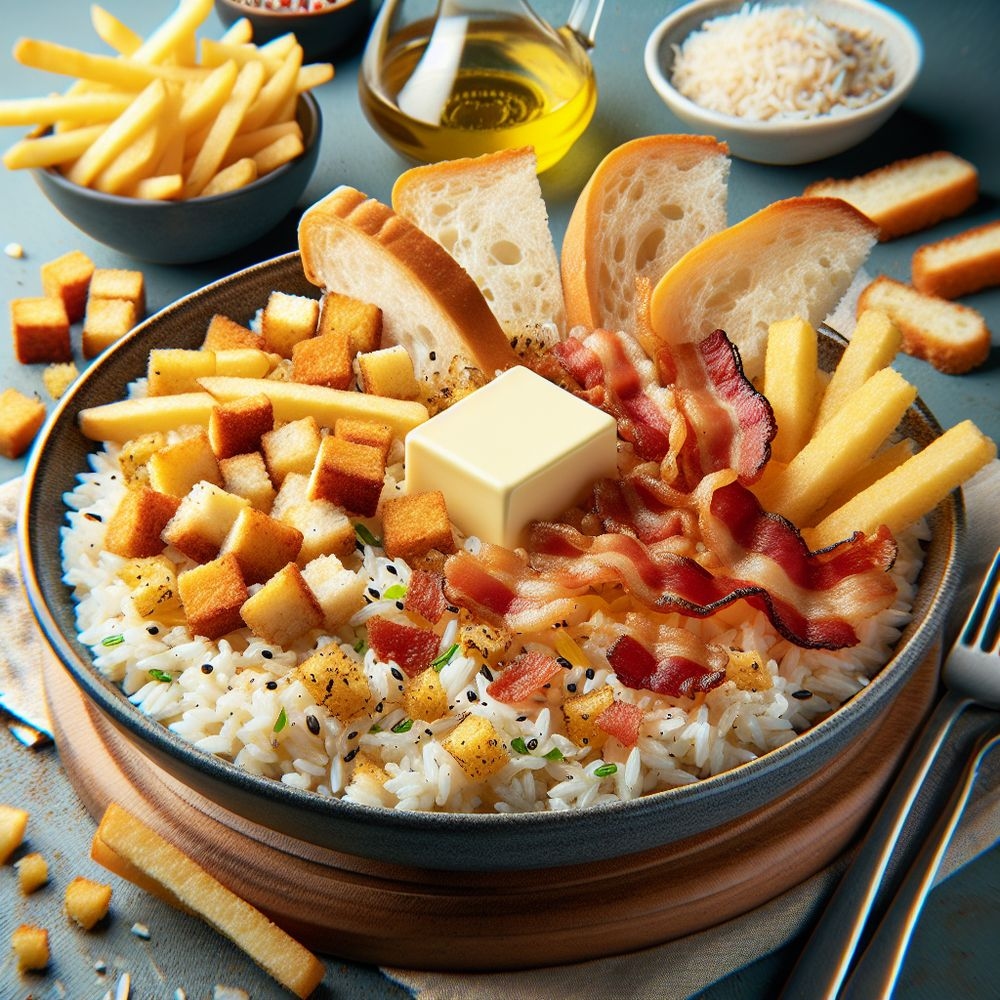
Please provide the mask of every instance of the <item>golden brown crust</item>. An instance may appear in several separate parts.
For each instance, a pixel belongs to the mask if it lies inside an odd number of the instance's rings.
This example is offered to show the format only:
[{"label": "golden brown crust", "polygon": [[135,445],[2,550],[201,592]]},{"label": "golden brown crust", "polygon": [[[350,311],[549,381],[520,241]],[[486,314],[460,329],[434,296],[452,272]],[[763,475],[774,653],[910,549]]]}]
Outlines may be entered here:
[{"label": "golden brown crust", "polygon": [[[913,255],[911,272],[913,285],[920,291],[945,298],[952,299],[1000,284],[1000,220],[969,229],[952,237],[919,247]],[[981,240],[990,241],[977,250],[972,244]]]}]

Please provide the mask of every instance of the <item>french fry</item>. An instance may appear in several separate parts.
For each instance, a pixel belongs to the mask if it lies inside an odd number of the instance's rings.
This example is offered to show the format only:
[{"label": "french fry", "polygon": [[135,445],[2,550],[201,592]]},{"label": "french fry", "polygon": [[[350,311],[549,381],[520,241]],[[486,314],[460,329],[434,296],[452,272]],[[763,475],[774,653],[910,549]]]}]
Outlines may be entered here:
[{"label": "french fry", "polygon": [[131,56],[142,46],[143,40],[141,36],[128,27],[115,16],[95,3],[91,8],[91,22],[97,36],[118,53],[125,56]]},{"label": "french fry", "polygon": [[146,200],[179,200],[183,192],[184,181],[181,172],[171,174],[163,174],[143,179],[138,182],[133,193],[135,197]]},{"label": "french fry", "polygon": [[222,37],[221,41],[231,44],[244,44],[252,42],[253,30],[252,25],[248,18],[244,17],[240,17],[231,24]]},{"label": "french fry", "polygon": [[331,63],[311,63],[303,66],[299,72],[296,87],[298,93],[302,93],[321,85],[333,79],[335,69]]},{"label": "french fry", "polygon": [[293,32],[287,32],[278,36],[258,47],[266,56],[280,59],[284,58],[293,47],[298,45],[298,41]]},{"label": "french fry", "polygon": [[150,168],[160,160],[164,145],[169,137],[165,131],[162,122],[155,120],[122,149],[115,157],[93,180],[92,185],[95,189],[110,194],[123,194],[133,189],[136,183],[150,172]]},{"label": "french fry", "polygon": [[251,131],[273,122],[276,116],[287,104],[290,99],[295,100],[298,73],[302,65],[302,48],[296,44],[290,51],[278,68],[262,86],[256,100],[244,118],[242,130]]},{"label": "french fry", "polygon": [[77,159],[105,130],[107,125],[99,124],[64,132],[21,140],[8,149],[3,157],[3,165],[9,169],[38,168],[50,167]]},{"label": "french fry", "polygon": [[257,164],[253,158],[245,157],[219,170],[201,190],[200,196],[205,197],[221,194],[243,187],[257,179],[258,175]]},{"label": "french fry", "polygon": [[255,164],[258,176],[262,176],[289,162],[299,156],[305,150],[300,137],[294,134],[290,134],[279,138],[255,154],[252,159]]},{"label": "french fry", "polygon": [[287,135],[295,135],[302,140],[302,131],[297,121],[291,120],[278,123],[249,132],[242,132],[234,138],[227,151],[223,166],[245,156],[253,156],[279,139]]},{"label": "french fry", "polygon": [[0,100],[0,126],[50,125],[59,122],[91,123],[111,121],[125,111],[134,98],[134,93],[113,92],[109,93],[97,93],[54,95],[42,98],[27,98]]},{"label": "french fry", "polygon": [[269,77],[280,68],[282,61],[281,56],[269,55],[253,44],[233,44],[206,38],[201,40],[201,66],[215,67],[231,60],[241,67],[250,62],[262,62]]},{"label": "french fry", "polygon": [[178,61],[181,65],[192,62],[192,54],[194,50],[194,38],[196,30],[207,18],[213,6],[213,0],[181,0],[176,8],[147,38],[133,56],[137,62],[153,64],[164,63],[171,57],[178,57]]},{"label": "french fry", "polygon": [[813,423],[817,390],[817,370],[818,340],[816,331],[803,319],[797,317],[773,323],[769,327],[764,366],[764,393],[771,404],[777,425],[777,433],[772,443],[772,456],[776,461],[787,463],[798,453],[808,440]]},{"label": "french fry", "polygon": [[180,128],[185,135],[199,131],[206,127],[218,113],[233,89],[238,75],[238,67],[234,61],[228,61],[215,69],[184,97],[180,113]]},{"label": "french fry", "polygon": [[188,424],[207,427],[211,411],[217,400],[205,391],[167,396],[131,398],[80,410],[78,420],[81,432],[89,439],[122,443],[146,433],[161,431]]}]

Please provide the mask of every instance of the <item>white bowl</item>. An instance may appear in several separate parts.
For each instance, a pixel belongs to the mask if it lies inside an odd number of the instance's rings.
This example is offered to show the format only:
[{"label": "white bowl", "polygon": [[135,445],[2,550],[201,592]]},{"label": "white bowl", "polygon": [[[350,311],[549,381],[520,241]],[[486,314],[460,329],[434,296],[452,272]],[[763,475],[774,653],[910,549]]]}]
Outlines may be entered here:
[{"label": "white bowl", "polygon": [[[675,51],[691,33],[713,17],[734,13],[743,6],[742,0],[695,0],[678,8],[655,27],[646,44],[644,63],[649,80],[670,111],[685,124],[728,143],[732,155],[760,163],[788,165],[815,161],[842,152],[870,136],[896,111],[914,85],[923,61],[923,44],[913,25],[898,13],[872,0],[799,0],[798,5],[828,20],[851,28],[868,28],[886,40],[888,57],[894,71],[894,82],[889,93],[860,109],[801,120],[753,120],[709,110],[682,95],[671,83]],[[758,6],[788,5],[791,0],[764,0]]]}]

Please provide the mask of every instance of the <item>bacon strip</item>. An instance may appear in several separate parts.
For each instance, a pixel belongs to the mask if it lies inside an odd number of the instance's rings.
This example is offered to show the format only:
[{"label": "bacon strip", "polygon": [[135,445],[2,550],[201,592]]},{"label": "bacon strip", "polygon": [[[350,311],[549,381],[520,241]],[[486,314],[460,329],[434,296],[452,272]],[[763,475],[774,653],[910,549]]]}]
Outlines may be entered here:
[{"label": "bacon strip", "polygon": [[672,697],[691,697],[698,692],[707,692],[725,681],[725,670],[709,671],[699,663],[680,655],[657,657],[631,635],[626,634],[619,637],[607,651],[607,659],[621,682],[627,686],[638,689],[644,689]]}]

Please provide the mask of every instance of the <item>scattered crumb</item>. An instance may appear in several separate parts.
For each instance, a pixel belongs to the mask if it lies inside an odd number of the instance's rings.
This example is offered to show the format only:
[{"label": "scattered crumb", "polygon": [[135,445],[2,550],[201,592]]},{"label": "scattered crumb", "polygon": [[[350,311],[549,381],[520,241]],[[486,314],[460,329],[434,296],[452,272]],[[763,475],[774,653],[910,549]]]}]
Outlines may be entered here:
[{"label": "scattered crumb", "polygon": [[29,895],[48,882],[48,864],[40,853],[34,852],[24,856],[14,864],[18,873],[19,884],[22,894]]},{"label": "scattered crumb", "polygon": [[58,400],[78,376],[79,371],[75,363],[71,362],[49,364],[43,371],[42,376],[43,384],[53,400]]},{"label": "scattered crumb", "polygon": [[[45,419],[46,413],[44,404],[36,397],[30,397],[13,388],[8,388],[0,392],[0,454],[11,459],[17,459],[27,451]],[[0,861],[4,858],[2,847],[4,840],[2,832],[5,816],[0,812]]]},{"label": "scattered crumb", "polygon": [[21,971],[40,970],[49,964],[50,954],[47,929],[35,925],[23,924],[15,929],[11,936],[11,945],[18,959],[18,966]]},{"label": "scattered crumb", "polygon": [[82,876],[77,876],[67,886],[65,892],[65,906],[68,916],[84,929],[89,930],[108,914],[112,893],[111,886],[95,882]]},{"label": "scattered crumb", "polygon": [[137,922],[132,925],[131,929],[131,933],[135,936],[144,940],[149,940],[151,936],[148,926],[142,923]]},{"label": "scattered crumb", "polygon": [[246,991],[238,988],[218,984],[214,987],[213,994],[213,1000],[250,1000],[249,995]]},{"label": "scattered crumb", "polygon": [[[0,804],[0,864],[5,864],[22,843],[29,819],[29,815],[25,810],[12,806]],[[4,397],[0,395],[0,403]]]},{"label": "scattered crumb", "polygon": [[15,259],[20,259],[24,258],[25,254],[24,248],[20,243],[14,242],[8,242],[4,248],[4,253],[8,256]]}]

